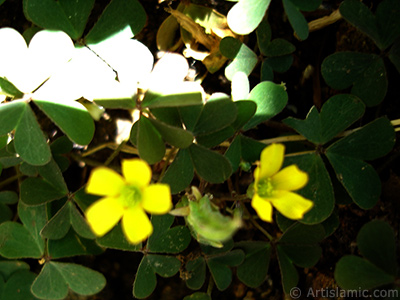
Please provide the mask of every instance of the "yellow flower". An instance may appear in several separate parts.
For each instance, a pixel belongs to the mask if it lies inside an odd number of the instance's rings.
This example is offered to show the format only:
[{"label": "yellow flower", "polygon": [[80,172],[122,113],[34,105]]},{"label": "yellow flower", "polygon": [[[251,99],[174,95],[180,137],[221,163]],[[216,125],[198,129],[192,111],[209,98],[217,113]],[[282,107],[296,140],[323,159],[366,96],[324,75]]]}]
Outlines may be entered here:
[{"label": "yellow flower", "polygon": [[254,193],[251,204],[261,219],[268,222],[272,222],[273,206],[283,215],[288,218],[296,220],[303,218],[304,214],[312,208],[313,202],[297,194],[292,192],[302,188],[308,183],[308,174],[302,171],[295,165],[291,165],[280,170],[283,164],[285,147],[281,144],[271,144],[262,151],[260,160],[260,164],[254,171]]},{"label": "yellow flower", "polygon": [[123,177],[114,171],[104,167],[96,168],[91,174],[86,188],[86,192],[104,197],[91,205],[86,211],[86,216],[89,224],[94,232],[98,236],[102,236],[108,232],[122,219],[122,227],[125,235],[130,243],[136,244],[145,240],[152,234],[153,228],[146,212],[154,214],[166,214],[172,207],[171,195],[169,186],[165,184],[150,184],[152,173],[148,164],[142,160],[138,159],[130,159],[122,161],[122,171]]}]

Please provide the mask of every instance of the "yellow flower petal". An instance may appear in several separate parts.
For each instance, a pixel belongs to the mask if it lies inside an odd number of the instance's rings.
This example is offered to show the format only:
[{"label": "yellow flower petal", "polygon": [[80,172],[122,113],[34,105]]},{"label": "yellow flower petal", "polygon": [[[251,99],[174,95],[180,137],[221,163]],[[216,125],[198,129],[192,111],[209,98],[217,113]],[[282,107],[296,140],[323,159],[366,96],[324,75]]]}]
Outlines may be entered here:
[{"label": "yellow flower petal", "polygon": [[102,196],[117,196],[124,185],[124,180],[119,174],[112,170],[104,167],[100,167],[93,170],[89,178],[86,188],[86,192],[92,194]]},{"label": "yellow flower petal", "polygon": [[260,159],[260,169],[258,174],[258,178],[262,179],[270,177],[279,171],[282,166],[284,158],[285,147],[281,144],[272,144],[267,147],[262,151]]},{"label": "yellow flower petal", "polygon": [[308,174],[302,171],[295,165],[291,165],[286,167],[280,171],[271,178],[274,189],[279,190],[294,191],[303,188],[307,184],[308,180]]},{"label": "yellow flower petal", "polygon": [[272,216],[273,208],[271,204],[268,200],[262,198],[255,194],[252,199],[251,205],[256,211],[259,217],[264,221],[268,222],[272,222],[273,220]]},{"label": "yellow flower petal", "polygon": [[295,193],[287,191],[274,191],[274,197],[270,199],[273,205],[281,214],[290,219],[297,220],[303,218],[304,214],[312,208],[314,204],[312,201],[305,198]]},{"label": "yellow flower petal", "polygon": [[140,159],[129,159],[122,161],[122,173],[127,183],[136,185],[139,187],[143,187],[147,186],[150,182],[152,174],[151,168],[149,166],[146,162]]},{"label": "yellow flower petal", "polygon": [[172,204],[170,188],[167,184],[152,184],[145,189],[143,193],[142,207],[149,213],[158,214],[164,214],[168,212],[172,208]]},{"label": "yellow flower petal", "polygon": [[122,227],[125,235],[129,242],[133,244],[137,244],[145,240],[150,236],[153,231],[152,225],[146,213],[140,208],[136,207],[131,209],[126,210],[122,219]]},{"label": "yellow flower petal", "polygon": [[122,206],[121,206],[116,198],[106,197],[108,198],[103,198],[98,201],[94,203],[86,210],[86,214],[87,220],[94,233],[98,236],[102,236],[112,229],[119,221],[122,216],[124,211]]}]

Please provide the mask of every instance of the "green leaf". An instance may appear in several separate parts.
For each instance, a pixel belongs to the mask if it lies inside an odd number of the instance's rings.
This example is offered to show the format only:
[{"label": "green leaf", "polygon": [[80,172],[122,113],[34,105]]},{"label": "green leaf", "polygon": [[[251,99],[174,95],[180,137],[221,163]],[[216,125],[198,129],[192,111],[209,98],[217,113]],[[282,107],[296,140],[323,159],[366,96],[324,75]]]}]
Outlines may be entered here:
[{"label": "green leaf", "polygon": [[52,239],[48,241],[48,252],[50,256],[54,259],[62,258],[80,255],[95,255],[103,253],[103,249],[98,246],[95,241],[82,238],[77,235],[73,230],[69,230],[69,231],[63,238],[55,240]]},{"label": "green leaf", "polygon": [[340,95],[336,95],[332,97],[323,105],[320,114],[313,105],[305,120],[300,120],[290,117],[284,120],[284,123],[290,126],[310,141],[316,144],[325,144],[352,124],[363,115],[365,108],[364,104],[356,97],[348,94],[344,94]]},{"label": "green leaf", "polygon": [[14,204],[18,202],[18,196],[16,192],[12,191],[0,191],[0,203],[5,204]]},{"label": "green leaf", "polygon": [[47,219],[46,208],[44,205],[32,207],[28,207],[19,201],[18,208],[18,214],[23,225],[15,222],[5,222],[0,225],[0,254],[8,258],[20,258],[24,257],[39,258],[43,255],[44,247],[44,241],[40,235],[40,231],[46,223]]},{"label": "green leaf", "polygon": [[391,45],[400,35],[400,20],[398,17],[400,13],[400,3],[395,0],[385,0],[380,3],[377,8],[376,13],[376,18],[378,26],[381,48],[381,49],[385,49]]},{"label": "green leaf", "polygon": [[282,56],[293,53],[296,49],[294,45],[285,39],[278,38],[271,41],[266,48],[264,54],[267,56],[271,57]]},{"label": "green leaf", "polygon": [[224,128],[214,132],[207,134],[197,135],[196,138],[197,143],[207,148],[210,148],[215,147],[219,145],[234,135],[235,131],[233,127],[232,126],[228,126]]},{"label": "green leaf", "polygon": [[384,62],[380,56],[373,54],[350,52],[337,52],[324,59],[321,68],[321,72],[327,84],[334,89],[344,89],[353,86],[351,92],[353,94],[357,96],[369,107],[375,106],[383,100],[386,94],[388,84]]},{"label": "green leaf", "polygon": [[302,170],[308,173],[309,180],[306,186],[299,191],[295,192],[314,202],[314,205],[312,209],[304,215],[304,217],[299,222],[311,225],[320,223],[329,217],[334,209],[335,201],[334,192],[328,171],[326,170],[325,165],[320,155],[315,153],[299,155],[289,157],[285,159],[285,165],[295,164]]},{"label": "green leaf", "polygon": [[128,242],[124,234],[120,223],[119,223],[108,233],[102,237],[97,239],[97,243],[101,246],[108,248],[121,250],[128,251],[138,251],[142,248],[142,244],[140,243],[135,245]]},{"label": "green leaf", "polygon": [[154,126],[160,133],[164,140],[170,144],[178,148],[185,148],[189,147],[192,143],[194,139],[193,134],[188,131],[178,127],[172,126],[160,121],[150,118],[149,119]]},{"label": "green leaf", "polygon": [[340,8],[340,13],[344,19],[359,29],[370,37],[378,45],[380,45],[379,31],[377,26],[376,19],[372,12],[368,8],[367,6],[360,2],[356,0],[346,0],[341,3]]},{"label": "green leaf", "polygon": [[181,263],[179,259],[175,257],[170,256],[158,255],[150,254],[146,256],[154,271],[158,274],[163,277],[171,277],[175,275],[179,270],[181,266]]},{"label": "green leaf", "polygon": [[21,201],[27,205],[40,205],[44,203],[59,199],[65,196],[67,192],[59,190],[52,185],[40,178],[27,178],[20,184],[21,194],[20,192]]},{"label": "green leaf", "polygon": [[8,258],[17,258],[26,257],[39,258],[43,255],[44,247],[44,241],[40,235],[40,231],[46,223],[47,220],[46,209],[44,205],[32,207],[29,207],[19,202],[18,207],[18,213],[23,225],[15,222],[5,222],[0,225],[0,254]]},{"label": "green leaf", "polygon": [[161,215],[159,216],[153,215],[151,219],[154,229],[153,233],[149,238],[147,247],[149,252],[166,253],[177,253],[181,252],[186,249],[189,244],[191,240],[191,236],[187,227],[181,225],[170,228],[174,220],[174,216],[166,214],[168,215]]},{"label": "green leaf", "polygon": [[68,189],[61,171],[59,167],[53,158],[52,158],[49,163],[45,164],[47,165],[37,167],[38,172],[48,183],[52,184],[54,188],[55,188],[61,192],[66,193],[64,194],[68,193]]},{"label": "green leaf", "polygon": [[230,176],[232,172],[232,168],[229,161],[222,155],[216,152],[210,150],[200,145],[192,144],[188,149],[195,169],[198,174],[205,180],[211,183],[221,183],[225,181]]},{"label": "green leaf", "polygon": [[260,51],[264,56],[265,54],[268,46],[271,41],[272,35],[271,27],[267,20],[268,19],[263,19],[257,28],[256,32],[257,38],[258,48],[259,46]]},{"label": "green leaf", "polygon": [[373,160],[388,154],[392,149],[395,143],[395,131],[389,120],[385,117],[381,117],[364,126],[360,129],[341,139],[332,145],[327,149],[327,153],[334,153],[338,155],[364,160]]},{"label": "green leaf", "polygon": [[257,109],[255,115],[244,125],[243,130],[247,130],[252,128],[261,123],[273,117],[283,110],[286,105],[288,100],[288,96],[283,85],[279,85],[269,81],[265,81],[256,85],[249,94],[248,99],[254,101],[257,105]]},{"label": "green leaf", "polygon": [[256,112],[257,108],[257,104],[253,101],[245,100],[241,100],[233,102],[236,106],[237,111],[237,115],[236,119],[231,126],[233,127],[235,131],[236,131],[242,128],[253,116]]},{"label": "green leaf", "polygon": [[27,228],[20,224],[15,222],[6,221],[0,224],[0,254],[7,258],[40,258],[43,253],[43,247],[37,244],[35,240],[30,233]]},{"label": "green leaf", "polygon": [[137,137],[137,145],[140,157],[148,163],[153,164],[159,162],[163,157],[165,153],[165,145],[159,132],[149,120],[142,115],[138,122]]},{"label": "green leaf", "polygon": [[154,108],[177,107],[191,106],[195,105],[202,104],[202,97],[201,92],[197,91],[197,89],[192,91],[190,90],[179,91],[179,89],[177,89],[174,94],[156,95],[151,95],[151,91],[147,92],[145,97],[142,103],[142,107]]},{"label": "green leaf", "polygon": [[224,155],[229,161],[231,164],[232,168],[232,172],[235,172],[238,168],[240,163],[241,157],[241,140],[240,136],[237,136],[231,143]]},{"label": "green leaf", "polygon": [[12,274],[18,271],[24,270],[25,271],[29,271],[30,267],[26,262],[14,260],[10,261],[11,260],[3,260],[1,261],[0,262],[0,278],[5,278],[3,279],[8,280],[10,278]]},{"label": "green leaf", "polygon": [[251,163],[256,161],[259,160],[261,152],[266,146],[266,144],[257,141],[251,138],[247,137],[243,135],[239,135],[240,137],[241,142],[241,146],[242,152],[241,150],[243,160],[244,160]]},{"label": "green leaf", "polygon": [[60,30],[65,32],[73,39],[78,39],[82,35],[94,4],[94,0],[79,0],[75,1],[63,0],[58,1],[50,0],[24,0],[23,5],[24,13],[27,19],[31,21],[40,27],[52,30]]},{"label": "green leaf", "polygon": [[227,21],[229,26],[232,31],[240,35],[246,35],[250,33],[255,30],[262,20],[270,4],[271,0],[241,0],[236,4],[234,5],[228,13],[227,17]]},{"label": "green leaf", "polygon": [[195,290],[200,289],[203,285],[205,281],[206,275],[206,266],[205,259],[201,256],[193,260],[189,260],[186,264],[186,270],[189,272],[190,276],[186,281],[186,285],[191,289]]},{"label": "green leaf", "polygon": [[208,294],[201,292],[197,292],[195,293],[191,294],[193,295],[186,296],[183,300],[211,300],[211,298]]},{"label": "green leaf", "polygon": [[34,273],[27,270],[21,270],[12,274],[10,278],[6,282],[4,286],[3,291],[0,290],[0,298],[3,300],[34,300],[38,299],[31,294],[30,288],[36,276]]},{"label": "green leaf", "polygon": [[234,60],[225,68],[225,75],[228,79],[228,80],[232,81],[234,75],[238,72],[244,72],[247,76],[250,75],[257,63],[258,59],[256,54],[248,47],[244,44],[237,40],[232,37],[226,37],[220,41],[220,50],[223,55]]},{"label": "green leaf", "polygon": [[293,62],[293,55],[289,54],[287,55],[272,57],[270,57],[265,60],[264,59],[263,66],[264,64],[262,71],[268,67],[274,71],[279,73],[283,73],[287,71],[291,66]]},{"label": "green leaf", "polygon": [[24,94],[10,82],[5,78],[1,77],[0,78],[0,94],[1,94],[14,98],[18,99],[23,97]]},{"label": "green leaf", "polygon": [[338,154],[328,149],[326,154],[335,171],[337,177],[353,200],[358,206],[364,209],[370,209],[378,202],[381,191],[381,183],[378,175],[372,166],[360,160]]},{"label": "green leaf", "polygon": [[299,38],[299,39],[304,40],[308,38],[309,31],[308,28],[308,24],[302,13],[300,11],[294,4],[291,0],[283,0],[283,5],[287,16],[292,27]]},{"label": "green leaf", "polygon": [[19,121],[24,114],[26,103],[22,102],[14,101],[13,102],[3,103],[0,104],[0,135],[4,135],[8,133],[14,129],[17,125]]},{"label": "green leaf", "polygon": [[394,65],[399,73],[400,73],[400,40],[395,43],[394,44],[391,48],[388,56],[391,61]]},{"label": "green leaf", "polygon": [[282,249],[281,248],[279,244],[276,249],[277,249],[277,253],[279,265],[281,272],[282,283],[283,289],[286,294],[289,294],[292,288],[297,286],[299,280],[299,276],[297,271],[293,264],[292,264],[290,260]]},{"label": "green leaf", "polygon": [[265,280],[267,276],[268,272],[269,265],[271,252],[271,246],[269,243],[257,241],[244,241],[235,244],[235,248],[238,248],[243,250],[245,254],[245,258],[242,264],[239,265],[237,269],[237,275],[240,280],[247,286],[252,288],[256,288],[262,284]]},{"label": "green leaf", "polygon": [[74,204],[69,200],[50,220],[41,231],[41,235],[46,238],[51,239],[60,239],[64,237],[70,229],[71,225],[78,234],[83,237],[90,239],[94,239],[95,237],[90,228],[83,217],[78,211]]},{"label": "green leaf", "polygon": [[209,269],[217,287],[221,291],[227,289],[231,283],[232,279],[232,272],[230,268],[231,267],[240,265],[243,262],[245,255],[243,251],[239,249],[237,249],[229,252],[218,255],[207,257],[206,260]]},{"label": "green leaf", "polygon": [[394,231],[385,221],[375,220],[364,225],[359,232],[357,236],[357,243],[360,253],[367,259],[375,265],[391,275],[396,276],[397,269],[396,246]]},{"label": "green leaf", "polygon": [[189,150],[185,149],[180,149],[171,165],[168,168],[161,180],[162,183],[167,183],[170,187],[172,194],[176,194],[184,190],[191,182],[193,178],[194,174],[194,168],[190,156]]},{"label": "green leaf", "polygon": [[205,104],[201,113],[193,130],[193,134],[198,135],[214,132],[226,127],[231,124],[235,121],[237,115],[237,111],[236,106],[230,99],[226,98],[223,98],[211,101],[210,101]]},{"label": "green leaf", "polygon": [[148,297],[154,290],[157,284],[157,280],[156,273],[164,277],[170,277],[174,275],[180,270],[181,263],[176,257],[157,255],[150,254],[145,256],[144,256],[139,266],[133,286],[133,293],[134,297],[141,299]]},{"label": "green leaf", "polygon": [[85,145],[89,144],[93,137],[95,128],[93,119],[87,110],[79,103],[75,101],[72,101],[68,103],[61,103],[38,100],[34,100],[34,102],[67,136],[75,143],[81,145]]},{"label": "green leaf", "polygon": [[343,289],[349,289],[366,290],[376,288],[394,282],[395,278],[393,275],[390,275],[363,258],[351,255],[347,255],[342,257],[336,265],[334,275],[336,281],[339,286]]},{"label": "green leaf", "polygon": [[49,162],[51,157],[50,147],[49,147],[37,121],[34,114],[28,104],[24,104],[25,108],[19,121],[16,127],[14,142],[15,148],[17,152],[21,157],[25,161],[32,165],[43,165]]},{"label": "green leaf", "polygon": [[68,287],[77,294],[86,296],[95,294],[102,290],[106,284],[106,280],[102,274],[98,272],[77,264],[54,262],[47,262],[33,283],[31,289],[32,293],[37,297],[43,299],[63,299],[68,295]]},{"label": "green leaf", "polygon": [[147,259],[145,255],[139,265],[133,285],[133,295],[135,298],[142,299],[147,297],[152,294],[156,287],[157,283],[157,278],[155,273],[148,259]]},{"label": "green leaf", "polygon": [[104,40],[109,37],[129,27],[132,33],[132,37],[140,32],[144,26],[147,18],[145,10],[137,0],[112,0],[103,12],[98,21],[85,38],[87,44],[94,44]]}]

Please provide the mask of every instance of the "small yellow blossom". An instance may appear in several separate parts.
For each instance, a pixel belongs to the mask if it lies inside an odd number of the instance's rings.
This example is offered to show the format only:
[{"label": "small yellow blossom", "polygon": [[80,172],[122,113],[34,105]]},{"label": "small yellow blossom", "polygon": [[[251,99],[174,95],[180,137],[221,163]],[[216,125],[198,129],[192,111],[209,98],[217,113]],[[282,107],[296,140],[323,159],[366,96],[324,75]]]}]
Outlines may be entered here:
[{"label": "small yellow blossom", "polygon": [[313,202],[297,194],[292,192],[302,188],[308,183],[308,174],[302,171],[295,165],[291,165],[280,170],[283,164],[285,148],[283,144],[271,144],[262,151],[260,161],[260,165],[254,170],[254,193],[251,204],[261,219],[268,222],[272,222],[273,206],[283,215],[288,218],[296,220],[303,218],[304,214],[313,207]]},{"label": "small yellow blossom", "polygon": [[98,236],[102,236],[108,232],[122,219],[122,227],[125,235],[129,242],[136,244],[145,240],[152,234],[153,228],[146,212],[154,214],[166,214],[172,207],[171,195],[169,186],[165,184],[150,184],[152,173],[148,164],[142,160],[138,159],[130,159],[122,161],[122,176],[110,169],[103,167],[96,168],[91,174],[86,188],[86,192],[104,197],[91,205],[86,211],[86,216],[89,224],[94,232]]}]

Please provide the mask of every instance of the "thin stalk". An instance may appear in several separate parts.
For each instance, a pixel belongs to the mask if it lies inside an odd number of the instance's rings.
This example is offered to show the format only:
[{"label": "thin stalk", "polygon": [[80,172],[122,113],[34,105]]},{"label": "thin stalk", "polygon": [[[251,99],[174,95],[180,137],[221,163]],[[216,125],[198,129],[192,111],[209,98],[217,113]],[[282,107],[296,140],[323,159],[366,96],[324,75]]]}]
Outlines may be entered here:
[{"label": "thin stalk", "polygon": [[250,221],[253,225],[255,227],[263,233],[269,240],[269,241],[273,241],[274,239],[274,237],[266,231],[263,227],[259,225],[250,213],[245,205],[242,202],[242,206],[244,211],[248,216]]},{"label": "thin stalk", "polygon": [[15,181],[24,176],[23,174],[17,174],[13,176],[8,178],[1,182],[0,183],[0,189],[1,189],[11,183]]},{"label": "thin stalk", "polygon": [[121,142],[118,147],[114,151],[108,158],[103,165],[108,166],[120,152],[123,147],[127,142],[127,140],[125,140]]}]

